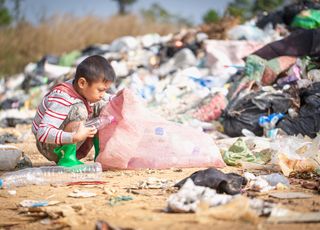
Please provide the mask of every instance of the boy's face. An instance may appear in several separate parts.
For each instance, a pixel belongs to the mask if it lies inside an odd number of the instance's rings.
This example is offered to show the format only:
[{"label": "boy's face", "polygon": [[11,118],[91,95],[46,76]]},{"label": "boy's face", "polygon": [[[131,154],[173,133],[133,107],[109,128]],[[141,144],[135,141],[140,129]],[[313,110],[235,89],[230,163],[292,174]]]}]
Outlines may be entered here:
[{"label": "boy's face", "polygon": [[101,80],[96,82],[92,82],[90,85],[84,78],[84,81],[81,82],[81,81],[78,82],[80,90],[80,92],[79,92],[83,97],[87,99],[88,102],[93,103],[100,101],[104,96],[106,92],[110,87],[112,83],[111,81],[107,81],[107,82]]}]

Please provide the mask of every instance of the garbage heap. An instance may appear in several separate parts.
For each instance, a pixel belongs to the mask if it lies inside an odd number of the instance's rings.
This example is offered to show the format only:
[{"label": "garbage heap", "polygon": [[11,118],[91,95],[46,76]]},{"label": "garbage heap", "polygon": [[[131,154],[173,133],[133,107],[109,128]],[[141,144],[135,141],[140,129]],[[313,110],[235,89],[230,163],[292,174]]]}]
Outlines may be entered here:
[{"label": "garbage heap", "polygon": [[[201,128],[207,132],[217,130],[231,137],[246,135],[273,135],[276,128],[287,134],[301,134],[315,137],[320,127],[319,118],[319,87],[320,71],[318,63],[320,48],[320,29],[309,21],[318,20],[318,2],[308,8],[313,14],[305,14],[306,5],[297,9],[290,25],[280,20],[275,22],[271,16],[258,17],[258,21],[249,21],[241,25],[234,25],[224,33],[225,40],[210,39],[212,32],[209,26],[182,30],[177,33],[164,36],[157,34],[149,34],[137,37],[127,36],[121,37],[108,44],[94,44],[81,50],[75,50],[60,56],[45,55],[36,63],[29,63],[25,68],[24,72],[1,80],[0,92],[1,126],[14,126],[18,123],[30,123],[36,108],[44,94],[55,84],[72,78],[75,72],[75,67],[86,57],[92,55],[101,55],[108,59],[115,70],[117,79],[110,91],[114,93],[123,88],[129,88],[142,98],[148,107],[170,120]],[[300,20],[314,25],[306,30],[305,24],[296,22]],[[264,122],[259,118],[266,116]]]}]

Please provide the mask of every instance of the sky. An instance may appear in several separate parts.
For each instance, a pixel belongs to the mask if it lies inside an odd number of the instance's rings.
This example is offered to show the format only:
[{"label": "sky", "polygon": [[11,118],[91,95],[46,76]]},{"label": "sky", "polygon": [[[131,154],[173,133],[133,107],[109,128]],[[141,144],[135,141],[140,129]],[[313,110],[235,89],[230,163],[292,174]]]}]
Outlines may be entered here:
[{"label": "sky", "polygon": [[[44,16],[48,17],[54,14],[61,14],[70,13],[77,16],[82,16],[90,14],[100,17],[108,17],[117,13],[117,3],[112,0],[22,0],[21,11],[27,20],[36,24]],[[215,9],[221,16],[228,3],[233,1],[231,0],[138,0],[130,7],[130,11],[137,13],[142,9],[147,9],[154,3],[158,3],[169,12],[173,14],[177,14],[186,18],[191,19],[192,23],[198,24],[202,22],[202,16],[210,9]],[[11,1],[7,0],[7,4],[9,8],[12,7]]]}]

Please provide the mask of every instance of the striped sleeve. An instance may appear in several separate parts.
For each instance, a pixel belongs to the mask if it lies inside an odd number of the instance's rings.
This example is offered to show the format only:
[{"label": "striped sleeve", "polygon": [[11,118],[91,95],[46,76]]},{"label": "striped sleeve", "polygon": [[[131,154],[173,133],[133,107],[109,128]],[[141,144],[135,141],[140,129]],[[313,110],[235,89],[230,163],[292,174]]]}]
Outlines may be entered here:
[{"label": "striped sleeve", "polygon": [[72,143],[72,133],[61,130],[59,128],[63,122],[66,118],[69,112],[71,104],[72,103],[61,97],[49,96],[43,100],[41,106],[44,110],[44,114],[41,114],[42,118],[40,123],[37,128],[38,128],[36,136],[39,142],[45,143],[58,144],[65,144]]}]

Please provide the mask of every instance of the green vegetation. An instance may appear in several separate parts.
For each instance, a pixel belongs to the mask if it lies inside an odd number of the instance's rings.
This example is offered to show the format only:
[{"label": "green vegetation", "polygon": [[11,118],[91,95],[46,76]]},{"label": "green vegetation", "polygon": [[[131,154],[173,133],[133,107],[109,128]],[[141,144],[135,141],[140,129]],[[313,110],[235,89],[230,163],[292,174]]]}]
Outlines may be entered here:
[{"label": "green vegetation", "polygon": [[284,3],[284,0],[256,0],[253,7],[253,11],[254,13],[263,11],[270,12],[276,9]]},{"label": "green vegetation", "polygon": [[207,11],[203,17],[203,21],[206,23],[215,23],[219,21],[220,19],[220,18],[217,12],[215,12],[217,11],[212,9],[208,11]]},{"label": "green vegetation", "polygon": [[5,0],[0,0],[0,27],[10,25],[10,24],[12,21],[12,16],[11,16],[9,11],[6,7],[5,4]]},{"label": "green vegetation", "polygon": [[229,4],[226,10],[225,14],[231,16],[238,17],[243,21],[247,20],[251,18],[257,14],[257,13],[265,11],[270,12],[274,10],[283,5],[284,1],[285,0],[234,0],[233,2]]},{"label": "green vegetation", "polygon": [[165,23],[177,25],[182,26],[192,26],[192,22],[186,18],[185,18],[181,16],[172,14],[169,12],[159,4],[155,3],[154,3],[147,9],[142,9],[141,12],[140,12],[145,21],[150,21],[160,23]]}]

